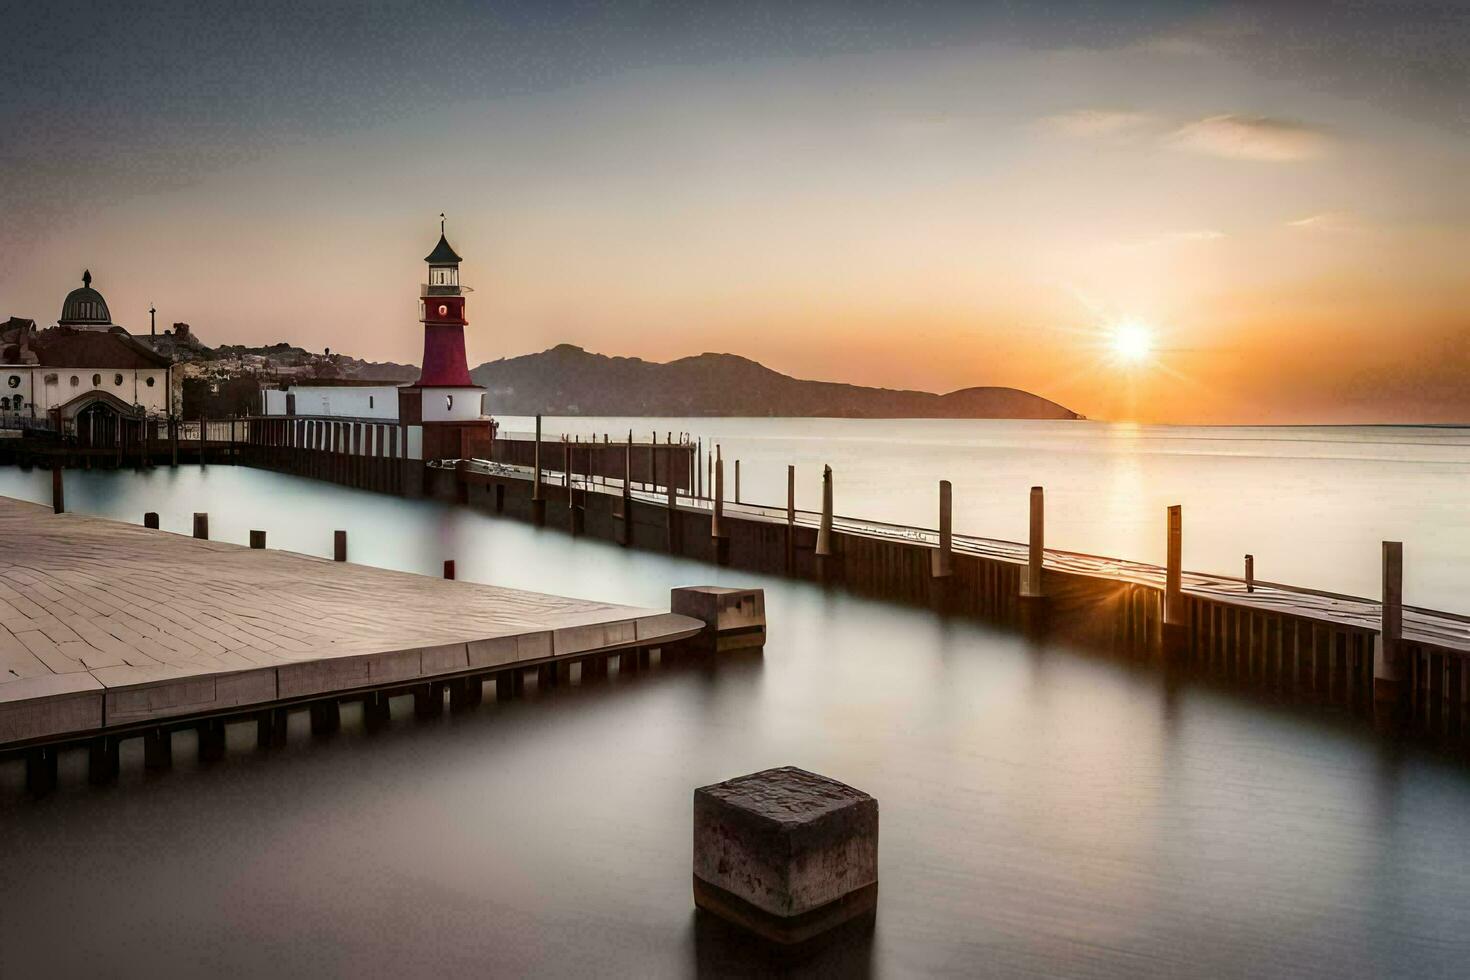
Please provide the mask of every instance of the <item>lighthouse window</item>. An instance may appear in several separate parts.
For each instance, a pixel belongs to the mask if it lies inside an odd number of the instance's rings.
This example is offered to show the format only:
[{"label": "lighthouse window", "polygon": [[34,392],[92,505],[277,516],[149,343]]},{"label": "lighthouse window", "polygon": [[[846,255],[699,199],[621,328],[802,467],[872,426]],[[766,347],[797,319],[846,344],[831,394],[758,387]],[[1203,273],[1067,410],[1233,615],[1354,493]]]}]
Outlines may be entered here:
[{"label": "lighthouse window", "polygon": [[92,387],[101,387],[101,374],[94,374],[92,377]]},{"label": "lighthouse window", "polygon": [[120,373],[116,373],[114,376],[114,386],[121,386],[123,383],[123,375]]},{"label": "lighthouse window", "polygon": [[369,407],[370,409],[374,408],[374,396],[370,395],[369,398]]},{"label": "lighthouse window", "polygon": [[8,386],[11,388],[15,388],[19,387],[21,379],[19,375],[11,375],[8,379]]},{"label": "lighthouse window", "polygon": [[79,377],[74,375],[70,377],[70,382],[69,382],[71,386],[79,386]]},{"label": "lighthouse window", "polygon": [[446,395],[446,410],[452,410],[453,406],[453,395]]},{"label": "lighthouse window", "polygon": [[145,382],[148,387],[153,387],[155,384],[155,378],[151,376],[147,377]]}]

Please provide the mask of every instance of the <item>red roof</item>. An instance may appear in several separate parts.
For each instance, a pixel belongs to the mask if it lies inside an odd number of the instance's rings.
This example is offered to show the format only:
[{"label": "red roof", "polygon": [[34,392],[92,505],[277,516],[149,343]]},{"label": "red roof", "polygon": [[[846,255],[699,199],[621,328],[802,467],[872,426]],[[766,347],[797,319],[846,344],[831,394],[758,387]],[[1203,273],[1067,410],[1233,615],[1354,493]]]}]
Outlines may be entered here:
[{"label": "red roof", "polygon": [[37,356],[39,365],[60,368],[113,368],[140,369],[165,367],[173,363],[170,359],[118,332],[59,328],[34,334],[30,339],[30,348]]}]

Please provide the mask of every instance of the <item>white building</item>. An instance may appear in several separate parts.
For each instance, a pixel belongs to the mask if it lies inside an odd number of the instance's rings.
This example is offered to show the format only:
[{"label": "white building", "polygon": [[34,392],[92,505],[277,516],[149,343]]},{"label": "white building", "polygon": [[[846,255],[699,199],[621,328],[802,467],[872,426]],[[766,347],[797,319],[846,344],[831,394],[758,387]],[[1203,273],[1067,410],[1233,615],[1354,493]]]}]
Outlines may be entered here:
[{"label": "white building", "polygon": [[33,321],[11,319],[9,328],[0,333],[0,415],[67,422],[98,413],[118,417],[166,416],[176,412],[172,361],[133,339],[123,328],[112,324],[105,299],[90,286],[90,273],[85,273],[82,288],[73,290],[65,299],[57,327],[38,332]]}]

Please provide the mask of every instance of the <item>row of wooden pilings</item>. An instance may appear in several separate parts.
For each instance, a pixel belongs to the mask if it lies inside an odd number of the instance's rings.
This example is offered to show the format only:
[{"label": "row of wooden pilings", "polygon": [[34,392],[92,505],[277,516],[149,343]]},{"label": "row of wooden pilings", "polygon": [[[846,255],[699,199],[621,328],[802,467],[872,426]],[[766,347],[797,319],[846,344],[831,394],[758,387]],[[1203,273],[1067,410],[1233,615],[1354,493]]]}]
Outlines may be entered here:
[{"label": "row of wooden pilings", "polygon": [[[839,584],[862,594],[931,606],[942,611],[1076,634],[1114,649],[1162,655],[1170,665],[1189,664],[1275,695],[1331,703],[1367,712],[1384,728],[1406,721],[1440,734],[1470,737],[1470,674],[1461,651],[1402,638],[1402,545],[1384,542],[1382,622],[1374,629],[1257,603],[1253,556],[1245,556],[1244,591],[1252,600],[1184,593],[1181,586],[1182,509],[1168,509],[1165,588],[1043,567],[1045,526],[1044,491],[1032,487],[1029,540],[1025,562],[953,552],[952,484],[939,482],[939,541],[932,545],[833,531],[833,471],[824,466],[821,515],[815,528],[796,524],[795,467],[787,466],[786,526],[726,511],[725,462],[717,445],[709,458],[709,507],[683,507],[676,488],[668,487],[660,504],[633,497],[632,435],[626,445],[621,493],[592,492],[590,476],[573,484],[571,444],[563,444],[561,486],[545,481],[539,417],[531,480],[475,474],[467,468],[424,472],[423,463],[390,455],[407,440],[387,434],[398,427],[384,424],[370,436],[357,436],[351,428],[322,426],[303,445],[294,428],[268,420],[247,438],[244,461],[360,487],[413,495],[422,492],[449,495],[439,483],[451,477],[453,498],[541,525],[562,526],[548,515],[548,503],[565,505],[566,530],[721,564]],[[386,456],[364,455],[361,447],[384,447]],[[374,468],[381,459],[394,469]]]},{"label": "row of wooden pilings", "polygon": [[[1045,495],[1042,487],[1031,488],[1029,537],[1024,563],[953,551],[953,487],[948,480],[939,482],[938,546],[835,531],[832,468],[823,468],[822,507],[815,529],[796,523],[795,468],[788,465],[785,527],[726,511],[725,463],[717,446],[709,461],[712,498],[708,509],[683,507],[677,494],[667,493],[661,507],[632,496],[629,482],[612,500],[604,530],[596,512],[602,496],[574,486],[550,486],[543,480],[539,458],[533,468],[529,514],[517,514],[514,478],[474,476],[463,466],[455,475],[458,499],[547,526],[550,498],[567,507],[567,530],[750,569],[844,584],[855,592],[929,605],[944,611],[1015,622],[1029,630],[1055,631],[1101,642],[1110,648],[1160,656],[1169,667],[1189,667],[1281,697],[1342,706],[1367,714],[1380,728],[1397,729],[1406,721],[1439,735],[1470,736],[1470,673],[1459,650],[1403,640],[1402,544],[1384,542],[1382,616],[1374,629],[1291,605],[1289,589],[1279,592],[1281,604],[1260,601],[1253,556],[1246,554],[1242,596],[1185,593],[1182,586],[1182,507],[1166,511],[1166,558],[1163,588],[1045,566]],[[483,480],[487,498],[476,501],[469,488]],[[914,575],[913,556],[923,557],[928,575]]]}]

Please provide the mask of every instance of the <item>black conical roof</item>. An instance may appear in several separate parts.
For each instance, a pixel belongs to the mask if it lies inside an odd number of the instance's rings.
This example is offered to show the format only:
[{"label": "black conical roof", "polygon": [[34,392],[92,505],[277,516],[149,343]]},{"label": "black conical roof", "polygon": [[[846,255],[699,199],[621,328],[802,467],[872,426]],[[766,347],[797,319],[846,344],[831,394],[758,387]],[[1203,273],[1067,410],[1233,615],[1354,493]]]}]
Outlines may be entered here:
[{"label": "black conical roof", "polygon": [[433,265],[442,265],[457,264],[461,262],[461,258],[452,248],[447,241],[443,233],[434,249],[425,259],[426,263]]}]

